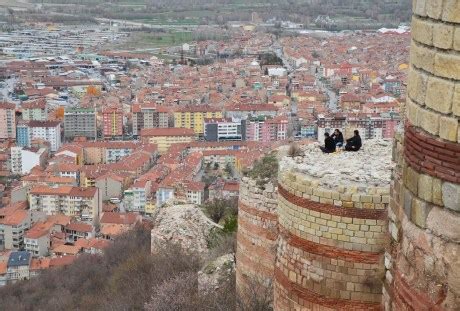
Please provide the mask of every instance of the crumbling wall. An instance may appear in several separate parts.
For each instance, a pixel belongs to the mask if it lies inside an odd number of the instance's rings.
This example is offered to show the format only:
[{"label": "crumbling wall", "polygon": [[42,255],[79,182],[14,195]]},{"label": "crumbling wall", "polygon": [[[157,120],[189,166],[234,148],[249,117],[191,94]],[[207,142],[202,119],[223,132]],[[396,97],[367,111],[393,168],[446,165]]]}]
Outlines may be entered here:
[{"label": "crumbling wall", "polygon": [[277,196],[276,189],[270,182],[263,185],[257,184],[255,180],[244,176],[240,184],[239,200],[238,223],[236,265],[236,277],[238,294],[243,303],[248,299],[254,299],[249,295],[269,295],[268,299],[272,300],[272,287],[276,250],[276,241],[278,234],[277,225],[278,225],[276,212],[277,204]]},{"label": "crumbling wall", "polygon": [[280,172],[278,190],[278,208],[280,235],[275,270],[274,310],[377,310],[381,309],[383,273],[383,254],[387,224],[387,206],[389,202],[389,187],[358,187],[345,184],[333,189],[323,188],[315,178],[292,170],[286,169]]},{"label": "crumbling wall", "polygon": [[458,310],[460,303],[460,136],[459,128],[460,108],[460,0],[415,0],[413,8],[411,56],[404,137],[397,137],[395,144],[395,159],[400,167],[395,174],[392,189],[392,197],[389,212],[391,241],[387,250],[385,264],[387,269],[384,293],[384,305],[386,310]]}]

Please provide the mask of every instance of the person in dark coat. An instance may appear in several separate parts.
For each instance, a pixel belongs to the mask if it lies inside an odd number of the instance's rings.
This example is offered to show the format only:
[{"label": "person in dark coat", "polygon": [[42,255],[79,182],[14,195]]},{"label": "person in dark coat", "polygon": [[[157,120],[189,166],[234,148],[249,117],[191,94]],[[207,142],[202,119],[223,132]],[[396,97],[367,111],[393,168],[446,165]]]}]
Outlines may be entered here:
[{"label": "person in dark coat", "polygon": [[339,129],[335,129],[334,133],[331,136],[332,139],[334,139],[334,141],[337,147],[342,147],[344,142],[343,134],[342,133]]},{"label": "person in dark coat", "polygon": [[347,142],[345,148],[346,151],[358,151],[362,146],[362,141],[358,130],[355,130],[354,132],[354,136],[351,138],[347,139]]},{"label": "person in dark coat", "polygon": [[325,143],[324,147],[320,145],[320,149],[325,153],[331,153],[335,152],[336,148],[336,145],[333,138],[327,132],[324,134],[325,138]]}]

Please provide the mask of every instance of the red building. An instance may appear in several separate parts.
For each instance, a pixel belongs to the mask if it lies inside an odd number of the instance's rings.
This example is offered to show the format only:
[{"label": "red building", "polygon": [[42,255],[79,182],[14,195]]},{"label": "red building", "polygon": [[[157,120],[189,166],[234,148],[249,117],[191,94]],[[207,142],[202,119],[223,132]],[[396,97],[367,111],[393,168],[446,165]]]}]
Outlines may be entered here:
[{"label": "red building", "polygon": [[122,109],[115,107],[109,107],[104,109],[102,113],[103,131],[103,137],[115,137],[123,135],[123,113]]}]

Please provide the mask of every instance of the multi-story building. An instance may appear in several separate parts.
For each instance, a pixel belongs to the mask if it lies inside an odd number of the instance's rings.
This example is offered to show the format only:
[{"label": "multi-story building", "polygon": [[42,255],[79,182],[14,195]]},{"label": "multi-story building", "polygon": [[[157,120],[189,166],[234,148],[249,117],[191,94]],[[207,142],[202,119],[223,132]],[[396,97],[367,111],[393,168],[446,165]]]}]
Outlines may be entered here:
[{"label": "multi-story building", "polygon": [[33,257],[43,257],[47,255],[49,251],[51,244],[50,234],[53,228],[54,224],[53,222],[48,222],[37,222],[26,232],[24,236],[24,240],[25,250],[32,254]]},{"label": "multi-story building", "polygon": [[166,108],[152,104],[148,103],[144,104],[136,104],[132,106],[132,114],[133,132],[133,136],[139,136],[142,129],[153,128],[168,128],[170,125],[169,118],[170,120],[169,112]]},{"label": "multi-story building", "polygon": [[11,172],[14,174],[24,175],[29,173],[32,168],[36,166],[44,166],[47,159],[48,153],[46,148],[41,148],[37,150],[26,149],[22,147],[11,147]]},{"label": "multi-story building", "polygon": [[16,126],[15,113],[16,105],[12,103],[0,102],[0,140],[11,139],[16,139]]},{"label": "multi-story building", "polygon": [[206,141],[239,141],[246,140],[245,123],[239,120],[237,121],[233,121],[228,119],[220,118],[222,119],[215,118],[213,119],[204,119],[204,136]]},{"label": "multi-story building", "polygon": [[94,109],[90,108],[66,108],[64,115],[64,137],[67,139],[72,139],[75,137],[86,137],[90,139],[97,139],[97,132],[96,113]]},{"label": "multi-story building", "polygon": [[12,284],[18,281],[22,280],[26,280],[30,278],[30,266],[32,257],[30,253],[26,251],[17,251],[11,253],[7,264],[7,282]]},{"label": "multi-story building", "polygon": [[37,121],[46,121],[48,118],[48,109],[47,104],[45,99],[40,99],[36,100],[25,102],[21,104],[22,112],[22,119],[28,121],[34,120]]},{"label": "multi-story building", "polygon": [[181,143],[187,143],[191,142],[195,140],[195,133],[192,129],[182,128],[177,128],[161,129],[143,129],[141,132],[141,137],[143,142],[155,144],[158,146],[158,151],[161,155],[166,152],[172,144]]},{"label": "multi-story building", "polygon": [[206,105],[195,105],[193,106],[186,106],[179,109],[174,112],[174,126],[177,128],[182,128],[193,129],[197,135],[204,135],[204,120],[207,119],[218,118],[222,118],[223,114],[219,110]]},{"label": "multi-story building", "polygon": [[251,141],[269,142],[274,141],[283,140],[287,138],[288,121],[287,117],[281,117],[271,118],[264,116],[260,116],[258,117],[250,118],[243,121],[246,132],[246,140]]},{"label": "multi-story building", "polygon": [[103,136],[107,138],[108,137],[119,137],[123,135],[123,110],[119,108],[115,107],[108,107],[103,109],[102,113],[103,131]]},{"label": "multi-story building", "polygon": [[24,236],[26,231],[30,228],[32,220],[31,219],[31,214],[29,210],[21,210],[23,209],[15,211],[0,221],[0,234],[3,240],[3,248],[10,250],[20,250],[24,249]]},{"label": "multi-story building", "polygon": [[94,187],[83,188],[67,186],[54,187],[54,188],[46,186],[36,186],[30,190],[29,197],[29,205],[31,210],[43,211],[46,215],[53,215],[61,213],[67,216],[74,217],[83,221],[95,223],[99,218],[102,210],[102,200],[98,188]]},{"label": "multi-story building", "polygon": [[133,184],[131,188],[130,188],[124,192],[124,205],[127,211],[145,213],[145,208],[147,201],[150,196],[151,182],[150,180],[144,180],[140,181],[137,181]]},{"label": "multi-story building", "polygon": [[62,144],[61,139],[61,123],[58,121],[22,121],[17,126],[17,146],[30,147],[34,139],[38,139],[46,141],[50,143],[50,148],[52,152],[56,152],[60,148]]}]

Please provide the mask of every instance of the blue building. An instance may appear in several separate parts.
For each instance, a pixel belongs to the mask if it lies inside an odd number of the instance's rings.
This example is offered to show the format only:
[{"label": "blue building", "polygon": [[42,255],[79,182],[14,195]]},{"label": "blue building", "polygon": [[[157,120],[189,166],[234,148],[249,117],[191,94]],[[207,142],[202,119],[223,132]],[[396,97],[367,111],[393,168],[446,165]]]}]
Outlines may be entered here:
[{"label": "blue building", "polygon": [[30,129],[27,123],[19,123],[16,128],[16,142],[17,146],[24,147],[30,147]]}]

